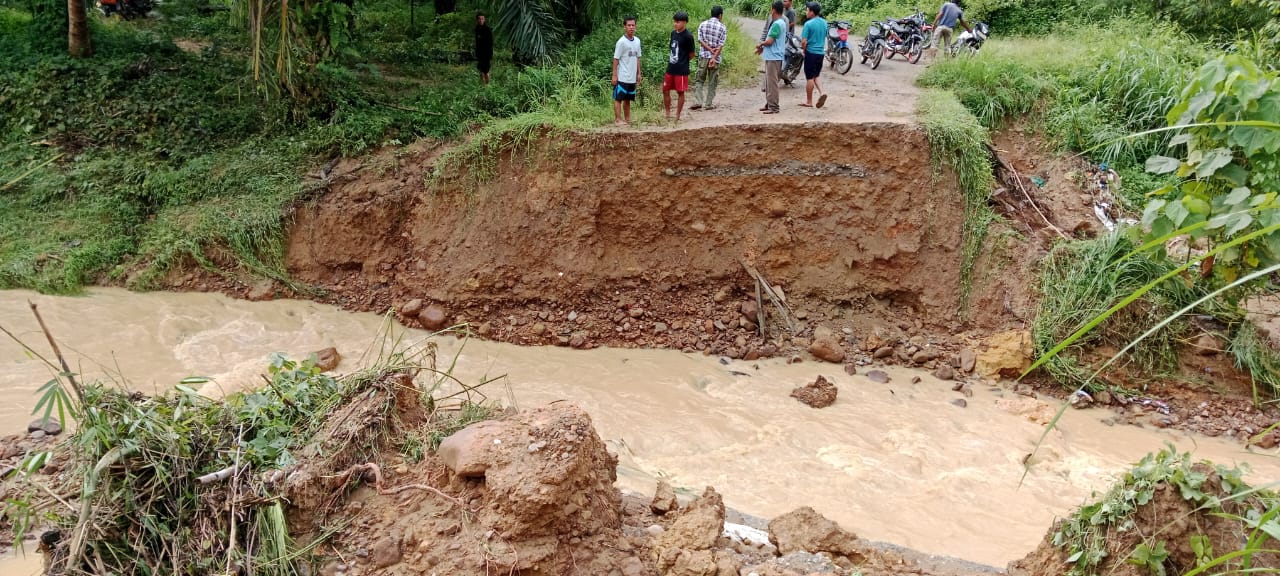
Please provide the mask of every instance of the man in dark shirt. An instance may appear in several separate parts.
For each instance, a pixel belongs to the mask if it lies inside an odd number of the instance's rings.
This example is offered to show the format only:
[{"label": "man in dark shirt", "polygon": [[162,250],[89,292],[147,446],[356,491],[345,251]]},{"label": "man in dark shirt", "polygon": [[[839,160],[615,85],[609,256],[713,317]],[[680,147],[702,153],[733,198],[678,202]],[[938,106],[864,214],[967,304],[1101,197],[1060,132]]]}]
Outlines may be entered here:
[{"label": "man in dark shirt", "polygon": [[475,52],[477,60],[477,67],[482,76],[482,79],[485,84],[489,84],[491,63],[493,52],[493,39],[492,30],[486,25],[486,15],[480,12],[477,16],[477,24],[475,32]]},{"label": "man in dark shirt", "polygon": [[663,99],[666,118],[671,120],[671,90],[677,91],[678,99],[675,120],[680,120],[685,102],[685,93],[689,86],[690,63],[695,51],[696,44],[692,34],[686,29],[688,21],[688,14],[682,10],[673,14],[673,30],[670,36],[669,49],[669,60],[663,83]]}]

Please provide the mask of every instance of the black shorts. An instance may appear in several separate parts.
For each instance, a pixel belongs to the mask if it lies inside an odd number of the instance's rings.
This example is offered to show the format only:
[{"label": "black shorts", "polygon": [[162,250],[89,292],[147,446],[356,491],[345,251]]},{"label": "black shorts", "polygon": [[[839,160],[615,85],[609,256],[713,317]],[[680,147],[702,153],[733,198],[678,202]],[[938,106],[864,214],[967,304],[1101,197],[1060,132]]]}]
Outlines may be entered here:
[{"label": "black shorts", "polygon": [[478,59],[477,63],[477,67],[480,73],[485,74],[489,74],[491,67],[491,58],[482,58],[484,57]]},{"label": "black shorts", "polygon": [[804,61],[803,68],[805,79],[813,79],[818,78],[822,69],[824,61],[824,55],[806,52],[804,56]]},{"label": "black shorts", "polygon": [[637,87],[637,83],[626,83],[620,82],[615,85],[613,96],[615,101],[634,101],[636,97]]}]

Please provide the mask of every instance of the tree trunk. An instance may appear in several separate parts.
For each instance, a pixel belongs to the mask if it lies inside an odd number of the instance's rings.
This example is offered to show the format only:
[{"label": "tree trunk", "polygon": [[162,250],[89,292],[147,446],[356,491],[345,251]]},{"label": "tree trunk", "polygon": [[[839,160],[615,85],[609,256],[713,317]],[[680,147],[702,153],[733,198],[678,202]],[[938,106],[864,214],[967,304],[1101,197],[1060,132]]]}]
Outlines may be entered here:
[{"label": "tree trunk", "polygon": [[68,34],[68,46],[69,54],[73,57],[88,57],[92,55],[92,48],[88,26],[86,5],[85,0],[67,0],[69,29]]},{"label": "tree trunk", "polygon": [[454,12],[456,5],[456,0],[433,0],[435,10],[436,14],[446,14]]}]

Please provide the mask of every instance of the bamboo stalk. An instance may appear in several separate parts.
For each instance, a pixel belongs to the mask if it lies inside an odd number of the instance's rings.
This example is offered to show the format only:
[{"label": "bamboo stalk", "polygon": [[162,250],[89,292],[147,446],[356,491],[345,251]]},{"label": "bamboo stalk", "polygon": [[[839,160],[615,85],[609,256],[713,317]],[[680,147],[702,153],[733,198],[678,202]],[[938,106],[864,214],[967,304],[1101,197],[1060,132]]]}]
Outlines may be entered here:
[{"label": "bamboo stalk", "polygon": [[29,305],[57,358],[65,375],[69,381],[74,391],[81,406],[84,404],[84,396],[83,391],[70,369],[55,340],[38,311],[37,305],[33,302],[29,301]]}]

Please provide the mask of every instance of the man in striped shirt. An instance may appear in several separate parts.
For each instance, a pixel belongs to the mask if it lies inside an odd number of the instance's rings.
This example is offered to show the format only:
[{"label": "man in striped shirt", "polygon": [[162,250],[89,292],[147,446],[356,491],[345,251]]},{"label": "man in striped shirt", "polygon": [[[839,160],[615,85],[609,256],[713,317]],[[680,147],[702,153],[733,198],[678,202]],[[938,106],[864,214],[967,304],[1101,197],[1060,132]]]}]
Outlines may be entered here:
[{"label": "man in striped shirt", "polygon": [[697,40],[699,44],[699,63],[693,88],[694,104],[690,110],[714,109],[713,103],[718,83],[718,67],[722,60],[721,53],[727,40],[727,29],[722,22],[723,8],[718,5],[711,7],[711,18],[702,22],[697,29]]}]

